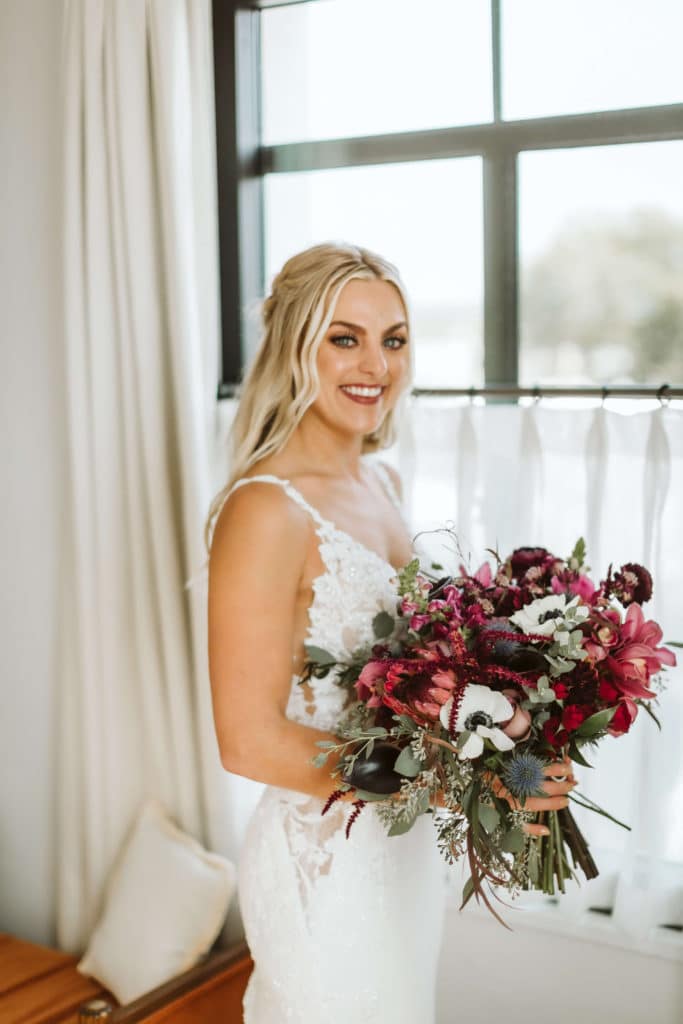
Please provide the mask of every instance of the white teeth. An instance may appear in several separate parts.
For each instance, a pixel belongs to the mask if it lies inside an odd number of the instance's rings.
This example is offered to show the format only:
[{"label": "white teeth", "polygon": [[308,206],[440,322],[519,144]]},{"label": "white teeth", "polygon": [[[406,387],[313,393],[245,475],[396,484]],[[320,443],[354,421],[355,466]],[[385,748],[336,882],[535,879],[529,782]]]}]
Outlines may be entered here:
[{"label": "white teeth", "polygon": [[342,390],[352,395],[355,395],[361,397],[377,397],[382,393],[382,388],[378,386],[374,387],[354,386],[342,386]]}]

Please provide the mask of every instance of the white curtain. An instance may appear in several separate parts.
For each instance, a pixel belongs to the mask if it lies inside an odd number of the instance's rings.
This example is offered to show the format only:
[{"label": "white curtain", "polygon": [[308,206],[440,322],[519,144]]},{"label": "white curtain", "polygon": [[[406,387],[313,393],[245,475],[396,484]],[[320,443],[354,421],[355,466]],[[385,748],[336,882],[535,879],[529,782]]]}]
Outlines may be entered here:
[{"label": "white curtain", "polygon": [[[82,951],[100,910],[104,879],[144,796],[160,797],[179,824],[212,849],[234,857],[244,816],[242,790],[235,801],[219,759],[212,721],[206,663],[205,594],[183,585],[204,562],[203,523],[210,499],[222,480],[215,396],[219,345],[211,3],[207,0],[66,0],[63,43],[65,356],[69,445],[68,507],[65,512],[57,771],[57,940],[63,950]],[[234,909],[224,934],[238,930]]]},{"label": "white curtain", "polygon": [[[560,556],[569,554],[579,536],[585,537],[592,579],[603,578],[609,563],[640,562],[650,568],[654,578],[653,599],[645,606],[646,616],[661,623],[665,640],[683,641],[683,560],[680,553],[683,518],[683,410],[663,407],[625,414],[616,400],[611,411],[574,403],[542,402],[534,406],[475,405],[452,399],[414,399],[393,458],[402,469],[415,530],[432,530],[449,523],[456,531],[464,557],[474,569],[488,557],[485,548],[496,548],[503,557],[520,545],[542,545]],[[633,828],[630,834],[594,814],[576,813],[602,871],[599,878],[560,900],[559,911],[577,920],[594,906],[610,913],[610,926],[627,945],[658,952],[670,948],[683,949],[683,883],[683,670],[679,667],[665,672],[667,689],[660,699],[661,734],[643,711],[626,737],[605,739],[594,761],[596,770],[579,769],[580,790]],[[438,536],[427,534],[417,542],[449,568],[457,568],[458,560]]]}]

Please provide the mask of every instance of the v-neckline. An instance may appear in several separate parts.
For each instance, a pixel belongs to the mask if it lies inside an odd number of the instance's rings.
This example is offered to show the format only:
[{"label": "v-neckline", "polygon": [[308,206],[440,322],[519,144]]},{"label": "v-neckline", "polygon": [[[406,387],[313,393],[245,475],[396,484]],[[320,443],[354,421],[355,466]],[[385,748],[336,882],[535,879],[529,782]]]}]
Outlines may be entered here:
[{"label": "v-neckline", "polygon": [[[321,514],[317,507],[311,504],[294,484],[288,478],[280,477],[275,474],[262,474],[262,476],[270,477],[279,481],[296,493],[303,507],[307,507],[314,521],[319,520],[316,525],[326,527],[344,537],[387,567],[391,569],[395,575],[402,571],[372,548]],[[254,477],[245,479],[258,479]]]}]

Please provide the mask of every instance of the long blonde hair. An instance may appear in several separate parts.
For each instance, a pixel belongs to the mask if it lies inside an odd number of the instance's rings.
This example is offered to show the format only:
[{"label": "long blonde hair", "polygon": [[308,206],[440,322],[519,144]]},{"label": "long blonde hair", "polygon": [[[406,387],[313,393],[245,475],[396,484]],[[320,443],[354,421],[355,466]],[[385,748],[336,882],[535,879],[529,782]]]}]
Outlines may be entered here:
[{"label": "long blonde hair", "polygon": [[[407,324],[410,331],[410,310],[405,288],[395,266],[377,254],[359,246],[331,242],[315,245],[289,258],[273,281],[270,294],[262,304],[263,335],[254,360],[243,382],[240,399],[230,432],[230,478],[211,503],[204,533],[206,548],[210,550],[213,524],[233,483],[242,476],[258,461],[281,450],[318,394],[319,384],[316,361],[319,347],[332,319],[338,296],[346,283],[353,279],[388,281],[397,289],[404,305]],[[396,406],[386,414],[376,432],[363,438],[363,452],[385,448],[394,441]]]}]

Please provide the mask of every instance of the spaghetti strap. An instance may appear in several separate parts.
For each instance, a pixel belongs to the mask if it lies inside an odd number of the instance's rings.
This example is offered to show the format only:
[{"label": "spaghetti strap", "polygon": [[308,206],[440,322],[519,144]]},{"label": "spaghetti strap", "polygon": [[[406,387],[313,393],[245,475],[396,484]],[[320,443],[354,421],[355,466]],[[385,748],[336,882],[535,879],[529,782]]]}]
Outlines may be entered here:
[{"label": "spaghetti strap", "polygon": [[402,512],[402,504],[393,480],[385,464],[380,461],[373,461],[371,464],[380,480],[386,493],[396,508]]},{"label": "spaghetti strap", "polygon": [[238,488],[253,482],[262,482],[275,484],[281,486],[291,499],[309,514],[319,528],[332,525],[320,515],[317,509],[310,505],[299,491],[286,479],[270,474],[262,474],[238,479],[232,486],[226,495],[225,500]]}]

